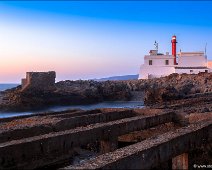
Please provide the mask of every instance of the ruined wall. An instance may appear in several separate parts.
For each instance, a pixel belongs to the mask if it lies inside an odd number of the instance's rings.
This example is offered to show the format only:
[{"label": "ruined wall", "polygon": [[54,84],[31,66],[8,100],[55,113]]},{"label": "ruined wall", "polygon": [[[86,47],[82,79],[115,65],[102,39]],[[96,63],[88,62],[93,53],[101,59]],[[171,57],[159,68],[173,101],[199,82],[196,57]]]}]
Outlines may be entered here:
[{"label": "ruined wall", "polygon": [[[211,138],[212,125],[210,120],[206,122],[202,122],[198,124],[193,124],[186,127],[181,128],[177,130],[168,132],[153,138],[149,138],[145,140],[132,145],[121,148],[109,153],[100,155],[88,161],[82,163],[75,166],[68,166],[64,168],[61,168],[61,170],[89,169],[152,169],[156,167],[161,163],[168,161],[172,158],[176,158],[176,156],[195,150],[200,147],[205,143],[211,144],[212,136]],[[186,166],[189,160],[183,158]],[[191,167],[185,169],[190,169],[192,168],[194,164],[193,163]],[[176,169],[182,169],[181,167]],[[174,164],[173,168],[176,166]]]},{"label": "ruined wall", "polygon": [[27,82],[27,80],[28,79],[24,78],[20,80],[22,81],[21,82],[22,88],[25,86],[26,86]]},{"label": "ruined wall", "polygon": [[56,75],[55,71],[51,71],[47,72],[27,72],[26,75],[26,79],[22,79],[22,91],[25,90],[29,89],[44,90],[53,90],[55,87],[55,81]]},{"label": "ruined wall", "polygon": [[[140,116],[132,117],[124,119],[120,119],[116,121],[111,121],[121,116],[128,117],[130,113],[122,111],[115,114],[113,113],[107,113],[101,116],[90,114],[94,117],[85,118],[89,123],[91,119],[91,123],[98,122],[102,122],[95,124],[91,125],[82,127],[81,125],[85,125],[85,120],[80,123],[81,120],[76,117],[68,122],[61,122],[61,124],[57,124],[57,128],[58,127],[63,125],[64,127],[72,123],[80,124],[80,127],[73,129],[40,135],[27,138],[0,143],[0,160],[2,160],[0,163],[0,169],[33,169],[45,166],[54,162],[55,163],[70,158],[74,148],[85,145],[89,143],[101,140],[106,140],[110,137],[117,136],[131,132],[137,130],[144,129],[166,122],[170,122],[173,116],[173,112],[162,113],[155,116]],[[108,122],[103,123],[104,118],[108,120],[110,121]],[[123,112],[126,113],[122,116]],[[32,130],[31,133],[35,133]]]}]

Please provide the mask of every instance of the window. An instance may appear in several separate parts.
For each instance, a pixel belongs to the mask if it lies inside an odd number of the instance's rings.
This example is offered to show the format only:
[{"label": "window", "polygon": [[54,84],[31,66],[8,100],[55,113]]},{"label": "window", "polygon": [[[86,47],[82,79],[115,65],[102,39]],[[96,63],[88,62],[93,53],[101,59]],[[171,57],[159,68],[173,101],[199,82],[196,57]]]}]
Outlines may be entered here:
[{"label": "window", "polygon": [[165,65],[169,65],[169,60],[165,60]]},{"label": "window", "polygon": [[149,65],[152,65],[152,60],[149,60]]}]

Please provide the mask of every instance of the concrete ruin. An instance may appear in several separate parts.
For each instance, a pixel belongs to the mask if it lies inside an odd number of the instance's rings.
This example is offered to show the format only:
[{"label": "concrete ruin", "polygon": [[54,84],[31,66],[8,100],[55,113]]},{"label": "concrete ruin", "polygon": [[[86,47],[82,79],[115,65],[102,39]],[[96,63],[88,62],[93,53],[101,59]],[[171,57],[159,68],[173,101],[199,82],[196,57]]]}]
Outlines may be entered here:
[{"label": "concrete ruin", "polygon": [[[164,166],[174,169],[187,169],[194,161],[191,152],[199,148],[204,144],[211,145],[212,137],[212,121],[206,119],[200,122],[189,124],[182,123],[183,117],[181,113],[180,116],[171,110],[151,109],[98,109],[89,111],[77,110],[72,110],[60,112],[44,113],[13,118],[0,119],[0,169],[30,169],[51,167],[65,169],[143,169],[160,168]],[[137,142],[124,147],[119,147],[119,137],[133,132],[137,132],[150,129],[170,122],[181,124],[177,129],[173,129],[155,136]],[[97,142],[99,150],[99,155],[93,159],[77,165],[70,165],[70,159],[75,155],[75,149],[92,144]]]},{"label": "concrete ruin", "polygon": [[48,72],[27,72],[26,74],[26,78],[23,78],[21,83],[22,87],[22,91],[29,89],[44,90],[50,90],[50,91],[54,89],[55,88],[55,84],[56,72],[54,71],[50,71]]}]

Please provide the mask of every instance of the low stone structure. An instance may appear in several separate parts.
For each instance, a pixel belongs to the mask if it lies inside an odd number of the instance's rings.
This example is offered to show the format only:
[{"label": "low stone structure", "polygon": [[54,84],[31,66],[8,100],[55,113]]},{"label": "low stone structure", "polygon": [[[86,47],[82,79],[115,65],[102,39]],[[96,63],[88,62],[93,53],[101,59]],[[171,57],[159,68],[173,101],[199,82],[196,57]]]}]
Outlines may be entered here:
[{"label": "low stone structure", "polygon": [[212,126],[211,121],[207,121],[202,123],[189,125],[191,126],[181,128],[175,131],[173,131],[160,135],[156,138],[150,138],[141,142],[116,150],[117,151],[107,153],[99,156],[89,161],[85,162],[80,165],[74,166],[70,166],[60,169],[74,169],[134,169],[150,169],[156,167],[162,162],[168,161],[172,158],[172,169],[189,169],[188,156],[187,152],[191,150],[196,149],[201,146],[203,142],[211,142],[211,134]]},{"label": "low stone structure", "polygon": [[[5,141],[0,142],[0,160],[5,160],[0,163],[0,169],[9,169],[13,168],[24,169],[30,169],[42,167],[46,166],[50,164],[60,162],[65,160],[69,158],[73,155],[73,149],[96,141],[100,141],[101,145],[102,153],[108,152],[108,149],[110,149],[111,143],[107,140],[112,136],[117,137],[120,135],[128,133],[135,130],[145,129],[159,124],[168,122],[172,121],[173,117],[173,113],[171,112],[160,113],[159,109],[154,115],[148,116],[143,115],[146,111],[145,109],[139,110],[141,115],[136,116],[135,112],[129,109],[130,110],[122,111],[117,110],[108,112],[104,110],[99,116],[96,114],[88,114],[86,121],[80,123],[80,120],[76,121],[76,117],[68,118],[66,123],[60,118],[64,115],[57,115],[60,117],[59,120],[62,123],[60,129],[59,127],[59,132],[53,132],[45,129],[46,134],[37,134],[38,131],[44,130],[43,125],[41,125],[39,130],[37,126],[37,131],[36,131],[32,127],[30,132],[26,129],[21,132],[23,134],[22,139],[9,139]],[[47,126],[52,127],[52,131],[55,131],[60,123],[56,122],[54,125],[52,116],[55,118],[56,115],[52,114],[49,118],[49,123],[47,123]],[[14,127],[15,122],[9,122],[3,125],[7,127],[12,123]],[[68,129],[63,129],[69,124],[73,124],[73,127],[68,127]],[[34,121],[28,119],[24,122],[30,122],[31,125]],[[26,133],[31,135],[30,137],[25,135]],[[41,120],[45,120],[45,117],[42,117]],[[106,117],[108,121],[103,121]],[[74,113],[72,113],[68,116],[70,116]],[[117,116],[120,118],[117,120]],[[52,122],[52,125],[48,124]],[[153,110],[154,114],[156,112]],[[92,122],[92,117],[94,118]],[[29,126],[25,125],[29,128]]]},{"label": "low stone structure", "polygon": [[55,88],[55,84],[56,72],[54,71],[51,71],[47,72],[27,72],[26,74],[26,78],[22,79],[22,84],[21,82],[22,87],[22,91],[29,89],[44,90],[51,90]]},{"label": "low stone structure", "polygon": [[[192,154],[191,151],[196,151],[203,144],[210,146],[212,137],[211,134],[212,126],[210,116],[203,121],[182,126],[176,126],[170,130],[163,131],[159,134],[151,132],[148,136],[135,144],[129,143],[125,146],[120,146],[120,136],[126,135],[132,132],[138,134],[142,130],[151,128],[153,129],[168,123],[179,124],[183,118],[183,114],[176,113],[172,110],[154,109],[142,108],[144,109],[99,109],[86,111],[80,110],[71,110],[59,112],[51,112],[33,115],[23,116],[19,119],[15,118],[0,119],[0,169],[28,169],[45,168],[54,169],[58,168],[67,169],[125,169],[147,169],[152,168],[167,169],[163,167],[171,165],[173,169],[179,169],[191,167],[192,163],[202,163],[196,160],[195,154]],[[99,156],[92,160],[77,165],[70,162],[76,155],[77,148],[84,148],[96,152]],[[207,147],[203,147],[203,151],[207,154]],[[200,154],[198,158],[205,159]],[[146,132],[140,134],[142,137]]]}]

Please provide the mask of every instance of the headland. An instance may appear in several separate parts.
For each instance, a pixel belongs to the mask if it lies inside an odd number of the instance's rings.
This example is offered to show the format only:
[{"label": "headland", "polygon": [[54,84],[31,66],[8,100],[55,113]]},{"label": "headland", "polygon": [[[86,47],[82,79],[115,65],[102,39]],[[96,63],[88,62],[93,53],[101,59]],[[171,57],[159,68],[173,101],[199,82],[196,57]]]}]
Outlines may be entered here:
[{"label": "headland", "polygon": [[[172,74],[166,77],[143,80],[109,81],[102,82],[92,81],[72,81],[68,80],[55,83],[55,72],[40,73],[28,73],[28,79],[22,81],[22,86],[4,91],[2,95],[1,110],[27,110],[45,107],[57,104],[66,105],[88,103],[93,103],[101,101],[132,100],[144,100],[145,104],[145,108],[139,109],[98,109],[85,111],[78,109],[55,112],[51,112],[0,119],[0,161],[0,169],[34,169],[38,168],[55,169],[121,169],[125,168],[130,169],[189,169],[199,165],[210,165],[212,157],[211,153],[212,129],[212,73],[186,74]],[[33,83],[33,79],[38,80]],[[44,81],[48,78],[48,82]]]}]

